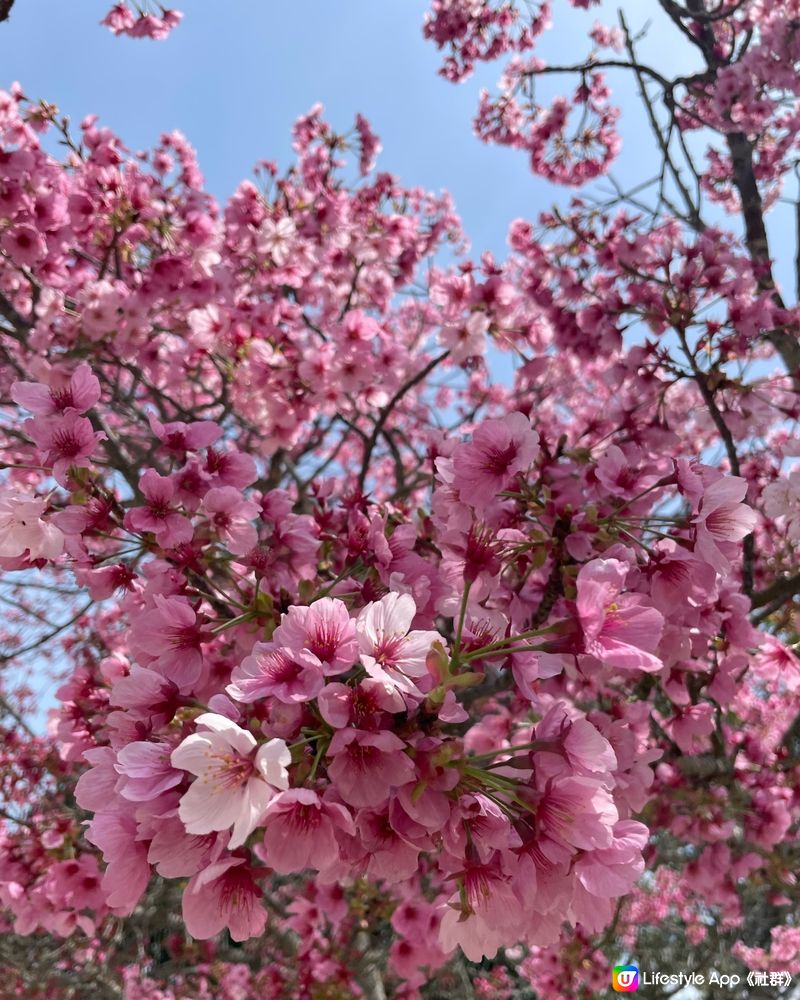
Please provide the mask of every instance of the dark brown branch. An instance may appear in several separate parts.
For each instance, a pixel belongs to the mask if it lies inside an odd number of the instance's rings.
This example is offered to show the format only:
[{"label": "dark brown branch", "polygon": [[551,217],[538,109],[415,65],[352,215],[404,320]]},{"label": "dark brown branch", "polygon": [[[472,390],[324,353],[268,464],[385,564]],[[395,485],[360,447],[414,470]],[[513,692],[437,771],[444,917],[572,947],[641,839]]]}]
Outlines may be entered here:
[{"label": "dark brown branch", "polygon": [[371,434],[365,445],[363,461],[358,481],[359,490],[363,490],[373,450],[388,418],[397,404],[408,391],[421,382],[450,354],[448,350],[435,357],[414,376],[402,385],[381,411],[375,423]]},{"label": "dark brown branch", "polygon": [[[764,217],[764,206],[755,176],[753,159],[754,145],[743,132],[732,132],[725,135],[732,166],[732,180],[740,199],[746,247],[754,265],[755,276],[760,290],[769,292],[779,309],[786,307],[775,285],[767,232]],[[797,327],[786,329],[779,328],[766,332],[765,337],[775,348],[793,379],[796,387],[800,388],[800,342]],[[701,27],[692,40],[701,50],[709,70],[715,78],[718,69],[727,62],[718,56],[716,38],[709,24],[703,22],[704,8],[701,0],[687,0],[687,8],[693,18],[701,23]],[[675,9],[681,10],[672,0],[660,0],[663,7],[675,22]]]},{"label": "dark brown branch", "polygon": [[[18,334],[24,333],[32,327],[32,323],[24,318],[4,295],[0,293],[0,315],[10,323]],[[0,0],[1,5],[4,0]]]},{"label": "dark brown branch", "polygon": [[[0,655],[0,665],[13,660],[40,647],[78,621],[83,615],[87,613],[95,602],[91,600],[67,621],[51,630],[47,633],[28,645],[9,654]],[[7,705],[0,702],[0,710],[4,710],[8,711]],[[12,711],[8,714],[15,714]],[[18,719],[17,715],[13,716]]]},{"label": "dark brown branch", "polygon": [[800,572],[792,576],[779,579],[762,590],[752,594],[752,605],[753,609],[765,607],[779,601],[778,608],[786,600],[800,593]]},{"label": "dark brown branch", "polygon": [[[685,332],[679,325],[675,328],[685,355],[688,361],[698,388],[725,447],[732,473],[736,476],[740,476],[740,464],[734,440],[714,397],[714,392],[708,382],[707,373],[698,366],[696,359],[688,344]],[[748,595],[752,594],[754,575],[755,552],[753,532],[743,539],[742,586],[743,592]]]},{"label": "dark brown branch", "polygon": [[[623,12],[619,16],[632,69],[636,78],[640,95],[652,130],[664,159],[664,164],[670,173],[686,207],[688,221],[693,228],[702,228],[703,224],[699,214],[699,210],[683,180],[677,167],[673,161],[668,141],[664,136],[654,110],[652,102],[646,88],[644,77],[646,68],[639,63],[636,58],[633,39]],[[658,74],[656,77],[663,88],[665,96],[672,93],[674,86]]]}]

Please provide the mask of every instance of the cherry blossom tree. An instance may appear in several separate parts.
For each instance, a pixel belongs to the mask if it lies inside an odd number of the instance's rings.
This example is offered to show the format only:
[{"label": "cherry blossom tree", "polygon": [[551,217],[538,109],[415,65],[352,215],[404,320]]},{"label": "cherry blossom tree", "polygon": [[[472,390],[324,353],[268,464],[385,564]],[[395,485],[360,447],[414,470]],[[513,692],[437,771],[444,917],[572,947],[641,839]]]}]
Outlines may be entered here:
[{"label": "cherry blossom tree", "polygon": [[[452,203],[377,170],[380,140],[360,114],[349,132],[337,132],[318,105],[294,125],[294,165],[263,163],[222,206],[207,193],[192,146],[176,131],[139,155],[91,115],[77,129],[50,104],[31,101],[19,83],[0,93],[0,463],[2,819],[0,956],[9,996],[104,998],[588,998],[610,988],[611,965],[658,954],[662,967],[726,974],[800,972],[800,933],[796,927],[800,757],[800,664],[797,626],[800,433],[798,311],[779,284],[766,213],[785,211],[800,139],[798,4],[658,0],[663,26],[696,55],[697,72],[677,77],[640,59],[641,33],[626,18],[591,28],[589,55],[568,65],[548,65],[535,51],[554,14],[546,3],[434,0],[422,33],[443,52],[442,75],[465,82],[477,61],[505,60],[498,93],[478,95],[478,137],[526,152],[533,172],[581,193],[566,205],[510,224],[507,258],[470,254]],[[630,74],[653,136],[657,174],[627,188],[613,174],[623,149],[607,73]],[[161,39],[179,24],[177,11],[118,3],[103,21],[113,33]],[[46,726],[36,714],[36,693],[48,673],[60,682]],[[706,997],[751,995],[744,980],[733,990],[704,987]],[[544,99],[545,78],[567,82],[566,96]]]}]

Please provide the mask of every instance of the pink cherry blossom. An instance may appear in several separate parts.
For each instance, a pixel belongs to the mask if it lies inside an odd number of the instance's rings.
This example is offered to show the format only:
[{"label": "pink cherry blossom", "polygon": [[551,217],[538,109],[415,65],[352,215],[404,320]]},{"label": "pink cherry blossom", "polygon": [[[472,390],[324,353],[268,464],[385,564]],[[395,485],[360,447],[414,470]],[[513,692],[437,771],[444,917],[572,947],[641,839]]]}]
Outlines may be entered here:
[{"label": "pink cherry blossom", "polygon": [[298,788],[284,791],[276,795],[267,806],[263,821],[265,830],[262,857],[269,866],[284,874],[302,871],[309,868],[323,872],[339,859],[339,847],[336,835],[338,829],[353,836],[355,830],[351,815],[340,803],[323,800],[312,789]]},{"label": "pink cherry blossom", "polygon": [[253,873],[242,858],[230,857],[211,864],[192,877],[183,893],[182,914],[189,933],[195,938],[205,940],[215,936],[226,926],[235,942],[258,936],[263,932],[267,918],[266,910],[261,903],[262,893],[253,879]]},{"label": "pink cherry blossom", "polygon": [[201,509],[209,518],[217,535],[225,541],[229,550],[236,555],[242,555],[248,552],[256,545],[258,538],[255,526],[252,522],[260,512],[256,503],[244,499],[235,487],[219,487],[210,489],[203,499]]},{"label": "pink cherry blossom", "polygon": [[188,691],[199,678],[203,667],[201,644],[208,637],[198,622],[196,613],[184,598],[163,596],[156,593],[153,598],[153,607],[144,610],[134,618],[131,637],[133,647],[153,660],[147,666],[156,668],[177,685],[181,690]]},{"label": "pink cherry blossom", "polygon": [[116,809],[106,809],[95,814],[87,830],[87,838],[101,850],[107,866],[102,879],[102,884],[106,894],[107,905],[120,916],[130,914],[140,899],[150,879],[150,868],[147,862],[147,847],[137,839],[137,826],[133,814]]},{"label": "pink cherry blossom", "polygon": [[254,737],[227,718],[210,712],[197,717],[196,724],[204,728],[187,736],[171,754],[172,765],[198,776],[180,800],[179,815],[189,834],[203,834],[233,828],[230,848],[240,846],[260,823],[267,805],[278,789],[285,789],[288,785],[287,769],[291,754],[283,740],[273,739],[258,747]]},{"label": "pink cherry blossom", "polygon": [[626,565],[615,559],[592,560],[583,566],[578,574],[576,607],[583,635],[585,651],[603,661],[623,669],[654,671],[661,669],[662,663],[654,654],[661,636],[664,618],[656,609],[648,606],[644,598],[636,594],[621,594],[627,574]]},{"label": "pink cherry blossom", "polygon": [[222,428],[214,421],[196,421],[189,424],[182,421],[173,421],[164,423],[151,413],[148,417],[148,421],[153,432],[161,443],[161,448],[167,453],[183,458],[187,452],[194,452],[214,444],[222,434]]},{"label": "pink cherry blossom", "polygon": [[795,468],[786,476],[781,478],[765,487],[762,496],[765,514],[771,518],[783,518],[789,538],[800,541],[800,468]]},{"label": "pink cherry blossom", "polygon": [[319,659],[324,674],[331,675],[343,672],[349,669],[358,657],[358,647],[355,622],[351,618],[343,601],[325,597],[307,606],[291,606],[272,636],[273,643],[297,650],[305,649]]},{"label": "pink cherry blossom", "polygon": [[469,960],[480,961],[484,957],[492,958],[505,939],[507,931],[515,924],[519,927],[520,903],[513,890],[510,879],[494,859],[489,864],[472,863],[464,867],[464,895],[455,894],[443,909],[439,937],[442,948],[448,952],[459,946]]},{"label": "pink cherry blossom", "polygon": [[78,366],[67,381],[54,373],[53,384],[49,385],[29,382],[17,382],[12,385],[10,395],[17,404],[39,416],[51,416],[70,409],[81,415],[91,408],[100,400],[101,393],[99,380],[92,372],[88,364],[84,363]]},{"label": "pink cherry blossom", "polygon": [[474,431],[471,442],[457,446],[453,454],[454,485],[462,501],[471,505],[477,510],[482,510],[508,485],[513,475],[527,470],[536,458],[539,450],[537,433],[531,428],[529,420],[522,413],[511,413],[503,420],[493,419],[485,421]]},{"label": "pink cherry blossom", "polygon": [[542,836],[573,849],[591,850],[609,848],[613,841],[613,828],[619,817],[612,796],[601,780],[587,777],[570,776],[549,781],[537,810],[537,821],[540,826]]},{"label": "pink cherry blossom", "polygon": [[397,736],[387,731],[372,733],[354,729],[340,729],[334,734],[327,752],[332,759],[328,766],[328,771],[339,793],[346,803],[358,807],[378,807],[387,800],[390,790],[414,779],[414,768],[410,758],[403,752],[405,745]]},{"label": "pink cherry blossom", "polygon": [[132,508],[125,514],[125,526],[134,531],[141,532],[152,532],[161,546],[168,547],[176,546],[191,540],[193,532],[190,521],[173,506],[173,499],[175,492],[175,484],[171,478],[162,476],[150,468],[140,477],[139,486],[145,500],[145,506]]},{"label": "pink cherry blossom", "polygon": [[576,872],[583,887],[594,896],[614,898],[628,893],[645,867],[641,853],[648,842],[648,830],[643,824],[630,820],[621,820],[614,825],[612,846],[587,853],[576,862]]},{"label": "pink cherry blossom", "polygon": [[747,481],[739,477],[725,477],[718,480],[705,490],[697,515],[693,519],[696,529],[696,551],[703,559],[723,574],[730,569],[730,562],[725,552],[728,543],[739,541],[752,531],[758,519],[756,512],[742,501],[747,491]]},{"label": "pink cherry blossom", "polygon": [[340,730],[352,724],[356,729],[379,729],[384,712],[393,714],[405,711],[406,703],[400,692],[391,685],[387,686],[383,681],[367,677],[354,686],[334,682],[326,684],[319,694],[317,702],[321,716],[330,725]]},{"label": "pink cherry blossom", "polygon": [[324,682],[321,664],[317,657],[305,649],[297,651],[270,643],[255,643],[252,654],[244,659],[232,672],[232,682],[226,690],[236,701],[251,702],[264,697],[272,696],[285,703],[292,703],[308,701],[316,697],[322,689]]},{"label": "pink cherry blossom", "polygon": [[23,426],[26,432],[35,443],[40,451],[43,464],[52,466],[53,476],[60,485],[67,486],[67,474],[70,467],[85,468],[96,450],[97,444],[107,436],[103,431],[94,431],[90,420],[77,414],[74,410],[70,409],[60,415],[49,417],[36,417],[26,421]]},{"label": "pink cherry blossom", "polygon": [[182,773],[170,766],[170,757],[173,747],[169,744],[139,741],[127,745],[118,752],[116,770],[125,779],[119,792],[124,798],[134,801],[139,801],[157,798],[163,792],[179,784],[183,777]]},{"label": "pink cherry blossom", "polygon": [[683,752],[687,754],[693,754],[702,753],[708,745],[708,738],[715,728],[714,719],[714,707],[706,702],[689,706],[680,712],[676,716],[667,726],[667,730]]}]

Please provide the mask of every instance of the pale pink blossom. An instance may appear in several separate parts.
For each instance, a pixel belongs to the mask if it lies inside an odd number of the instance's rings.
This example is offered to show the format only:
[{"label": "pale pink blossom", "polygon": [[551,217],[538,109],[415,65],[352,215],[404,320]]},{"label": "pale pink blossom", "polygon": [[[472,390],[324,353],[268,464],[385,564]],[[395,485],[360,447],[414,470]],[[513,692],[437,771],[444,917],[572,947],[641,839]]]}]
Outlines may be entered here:
[{"label": "pale pink blossom", "polygon": [[[543,839],[547,839],[571,849],[593,850],[610,847],[613,840],[612,830],[619,817],[612,797],[605,783],[601,779],[578,776],[569,776],[548,781],[536,813],[537,825]],[[547,847],[543,845],[542,849],[547,855]]]},{"label": "pale pink blossom", "polygon": [[591,895],[608,898],[615,898],[629,893],[645,868],[642,853],[648,841],[648,828],[641,823],[631,820],[619,820],[612,828],[612,846],[585,853],[576,863],[575,872],[582,885]]},{"label": "pale pink blossom", "polygon": [[441,636],[435,631],[409,631],[416,612],[416,604],[409,594],[389,593],[379,601],[368,604],[359,614],[356,625],[361,662],[369,675],[407,694],[414,694],[418,691],[413,679],[425,677],[427,673],[426,659],[433,643],[441,640]]},{"label": "pale pink blossom", "polygon": [[281,266],[286,263],[296,231],[296,226],[292,219],[284,217],[277,220],[266,219],[261,223],[256,238],[256,245],[260,253],[270,256],[277,266]]},{"label": "pale pink blossom", "polygon": [[159,742],[137,741],[127,745],[118,751],[116,770],[123,778],[120,788],[120,793],[123,797],[132,801],[143,801],[157,798],[165,791],[174,787],[182,781],[184,774],[170,765],[170,757],[173,747],[168,744]]},{"label": "pale pink blossom", "polygon": [[762,496],[766,515],[771,518],[783,518],[785,524],[788,537],[794,540],[800,540],[800,468],[795,468],[788,475],[768,484],[764,489]]},{"label": "pale pink blossom", "polygon": [[442,346],[449,350],[454,361],[461,362],[470,357],[482,356],[486,349],[486,335],[491,323],[490,317],[484,312],[473,312],[462,322],[456,325],[447,325],[442,328],[439,339]]},{"label": "pale pink blossom", "polygon": [[670,539],[662,539],[654,547],[656,557],[652,565],[652,574],[650,578],[650,593],[654,603],[663,614],[674,614],[675,608],[682,607],[688,609],[701,605],[709,598],[716,594],[716,573],[714,568],[697,556]]},{"label": "pale pink blossom", "polygon": [[2,492],[0,496],[0,557],[11,558],[23,555],[27,551],[30,559],[56,559],[64,550],[64,536],[60,530],[42,516],[47,507],[46,501],[14,492]]},{"label": "pale pink blossom", "polygon": [[258,747],[253,735],[221,715],[206,713],[195,719],[201,730],[186,737],[170,756],[172,765],[198,776],[180,800],[179,815],[189,834],[203,834],[233,828],[230,848],[241,846],[260,822],[268,803],[278,789],[286,789],[288,785],[287,768],[292,758],[284,740],[274,739]]},{"label": "pale pink blossom", "polygon": [[201,505],[201,511],[207,515],[219,537],[233,554],[244,555],[257,544],[258,536],[256,528],[253,522],[260,512],[257,503],[244,498],[236,488],[231,486],[211,488],[206,494]]}]

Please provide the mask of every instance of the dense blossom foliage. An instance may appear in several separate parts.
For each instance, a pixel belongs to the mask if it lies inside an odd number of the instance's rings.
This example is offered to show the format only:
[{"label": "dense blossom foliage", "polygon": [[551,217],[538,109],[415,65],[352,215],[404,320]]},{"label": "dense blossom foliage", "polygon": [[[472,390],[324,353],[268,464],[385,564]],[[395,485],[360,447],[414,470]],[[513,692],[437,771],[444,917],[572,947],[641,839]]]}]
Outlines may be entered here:
[{"label": "dense blossom foliage", "polygon": [[[375,169],[381,143],[363,117],[343,136],[314,108],[294,125],[295,164],[285,173],[268,161],[221,206],[208,193],[188,139],[173,131],[148,154],[132,154],[109,128],[88,116],[76,134],[52,105],[31,102],[18,84],[0,94],[0,462],[0,559],[3,606],[0,901],[7,941],[38,946],[38,974],[4,952],[12,995],[148,998],[515,996],[586,997],[606,989],[615,959],[657,947],[679,957],[727,935],[733,963],[800,972],[797,897],[800,677],[794,609],[800,520],[798,313],[776,289],[762,217],[797,155],[796,4],[746,1],[725,12],[663,4],[708,60],[704,73],[662,84],[673,100],[658,204],[651,213],[631,199],[600,206],[587,200],[510,225],[508,257],[470,256],[450,198],[421,191]],[[568,97],[540,106],[531,88],[550,68],[531,53],[550,20],[549,5],[436,0],[422,30],[444,53],[443,76],[460,82],[478,62],[509,55],[498,98],[481,95],[477,134],[527,151],[534,173],[574,186],[607,171],[620,143],[600,49],[627,50],[629,71],[651,83],[626,26],[592,29],[593,50]],[[672,129],[712,133],[698,190],[745,219],[745,240],[705,221],[671,156]],[[118,3],[103,21],[114,33],[163,38],[180,14]],[[46,730],[32,719],[39,677],[52,668],[61,681]]]}]

